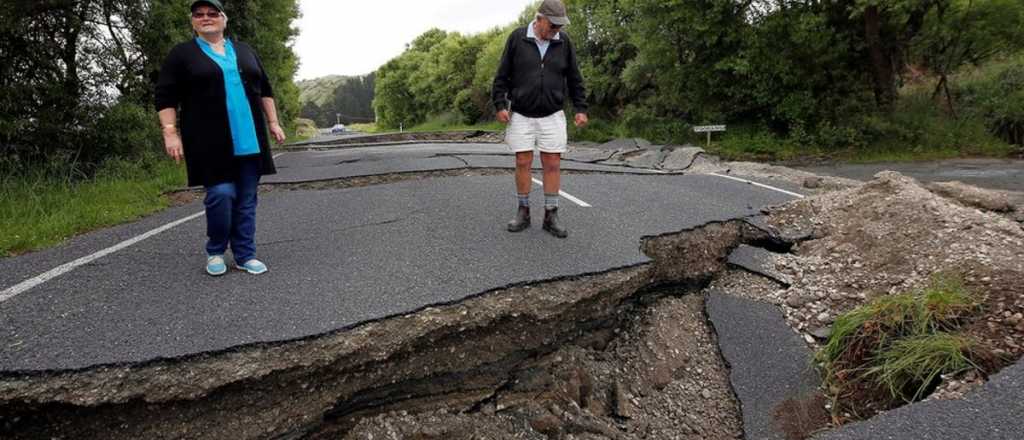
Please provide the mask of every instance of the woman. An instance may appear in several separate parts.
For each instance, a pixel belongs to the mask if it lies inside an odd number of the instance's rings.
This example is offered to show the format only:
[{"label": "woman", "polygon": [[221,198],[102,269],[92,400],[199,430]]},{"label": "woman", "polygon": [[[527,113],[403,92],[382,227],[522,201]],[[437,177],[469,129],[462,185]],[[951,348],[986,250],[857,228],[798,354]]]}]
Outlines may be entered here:
[{"label": "woman", "polygon": [[[276,173],[266,131],[280,144],[286,139],[278,121],[272,90],[266,73],[252,47],[223,37],[228,19],[219,0],[193,1],[191,8],[191,22],[197,38],[173,48],[164,62],[156,88],[156,106],[162,126],[166,153],[177,162],[185,158],[190,186],[204,185],[208,240],[206,271],[215,277],[227,272],[224,254],[230,245],[236,267],[251,274],[261,274],[267,272],[267,265],[256,259],[254,238],[258,183],[261,175]],[[180,135],[176,124],[179,107],[181,111]]]}]

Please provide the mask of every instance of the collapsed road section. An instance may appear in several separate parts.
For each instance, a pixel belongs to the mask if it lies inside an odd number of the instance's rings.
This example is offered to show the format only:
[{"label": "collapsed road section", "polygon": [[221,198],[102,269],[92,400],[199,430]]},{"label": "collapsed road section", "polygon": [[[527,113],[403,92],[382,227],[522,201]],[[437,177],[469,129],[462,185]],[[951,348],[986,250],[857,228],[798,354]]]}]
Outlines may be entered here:
[{"label": "collapsed road section", "polygon": [[[334,438],[393,430],[397,438],[405,438],[408,429],[420,430],[419,438],[472,438],[480,430],[491,433],[481,438],[512,438],[528,432],[536,438],[586,432],[610,438],[651,438],[674,432],[695,438],[734,438],[741,432],[724,366],[704,321],[700,296],[683,297],[707,284],[725,265],[729,252],[741,243],[764,241],[768,235],[743,220],[710,224],[690,231],[645,239],[642,248],[654,261],[603,273],[498,289],[473,298],[306,339],[272,344],[262,344],[181,359],[62,372],[7,375],[0,380],[0,433],[5,438]],[[645,418],[637,399],[655,399],[676,381],[689,385],[677,391],[699,400],[691,407],[667,401],[662,411],[673,417]],[[409,418],[421,413],[442,421],[437,411],[452,415],[449,421],[422,424]],[[648,371],[620,371],[624,357],[637,359]],[[635,418],[646,421],[631,432],[617,429],[616,422]],[[397,412],[397,420],[374,420],[375,416]]]}]

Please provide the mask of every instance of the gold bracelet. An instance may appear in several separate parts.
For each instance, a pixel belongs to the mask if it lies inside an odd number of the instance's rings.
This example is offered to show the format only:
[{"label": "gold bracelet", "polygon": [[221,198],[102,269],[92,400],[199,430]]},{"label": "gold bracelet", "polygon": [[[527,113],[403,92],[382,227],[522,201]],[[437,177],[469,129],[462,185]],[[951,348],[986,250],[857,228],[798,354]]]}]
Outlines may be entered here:
[{"label": "gold bracelet", "polygon": [[175,129],[177,128],[176,125],[172,124],[166,124],[161,127],[164,129]]}]

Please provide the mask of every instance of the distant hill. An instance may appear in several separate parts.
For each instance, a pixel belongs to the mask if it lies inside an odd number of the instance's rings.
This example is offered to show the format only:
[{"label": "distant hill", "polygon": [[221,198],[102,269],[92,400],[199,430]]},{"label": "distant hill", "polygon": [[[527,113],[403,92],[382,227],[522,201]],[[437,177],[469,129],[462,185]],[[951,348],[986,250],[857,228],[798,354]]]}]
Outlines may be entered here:
[{"label": "distant hill", "polygon": [[374,91],[374,73],[361,76],[348,76],[332,75],[314,79],[298,81],[297,85],[300,91],[300,101],[301,109],[300,116],[314,121],[318,127],[328,127],[334,125],[339,119],[340,113],[340,123],[347,124],[355,122],[373,122],[375,118],[372,106]]},{"label": "distant hill", "polygon": [[297,83],[300,93],[300,104],[304,105],[308,102],[312,102],[318,105],[322,105],[333,97],[335,89],[343,82],[351,78],[346,76],[336,75],[307,80],[298,81]]}]

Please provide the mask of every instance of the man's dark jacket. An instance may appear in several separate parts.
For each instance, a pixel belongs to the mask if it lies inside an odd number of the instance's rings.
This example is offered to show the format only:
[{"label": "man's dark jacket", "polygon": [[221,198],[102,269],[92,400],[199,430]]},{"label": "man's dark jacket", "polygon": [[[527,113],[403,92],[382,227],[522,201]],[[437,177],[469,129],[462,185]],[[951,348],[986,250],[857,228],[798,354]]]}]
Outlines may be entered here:
[{"label": "man's dark jacket", "polygon": [[[193,40],[178,45],[171,50],[160,71],[155,92],[156,109],[175,108],[180,110],[180,131],[185,155],[189,186],[208,186],[233,181],[237,172],[236,160],[229,121],[226,102],[226,93],[223,70],[203,52],[197,41]],[[273,174],[275,169],[269,144],[267,126],[262,105],[262,97],[273,98],[273,91],[266,73],[254,50],[246,44],[232,41],[237,57],[237,63],[247,99],[250,105],[260,150],[259,154],[244,160],[260,160],[262,175]]]},{"label": "man's dark jacket", "polygon": [[552,39],[542,61],[535,39],[527,37],[527,27],[516,29],[509,37],[492,87],[492,98],[498,111],[509,109],[522,115],[533,118],[546,117],[563,109],[567,89],[573,103],[576,113],[586,113],[587,109],[583,79],[580,73],[574,48],[566,33],[560,32],[559,39]]}]

